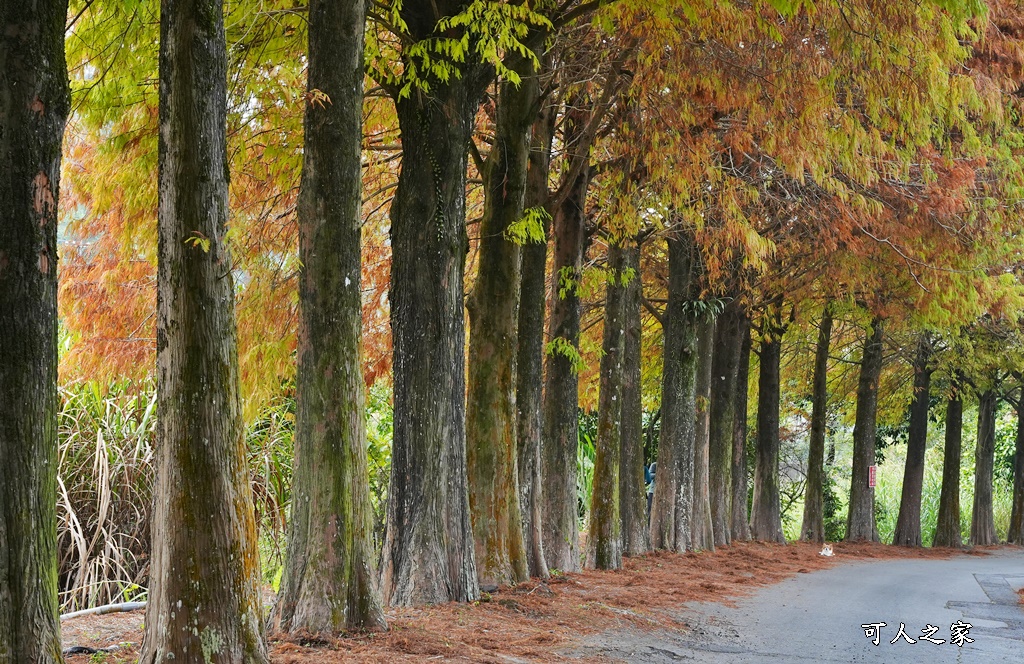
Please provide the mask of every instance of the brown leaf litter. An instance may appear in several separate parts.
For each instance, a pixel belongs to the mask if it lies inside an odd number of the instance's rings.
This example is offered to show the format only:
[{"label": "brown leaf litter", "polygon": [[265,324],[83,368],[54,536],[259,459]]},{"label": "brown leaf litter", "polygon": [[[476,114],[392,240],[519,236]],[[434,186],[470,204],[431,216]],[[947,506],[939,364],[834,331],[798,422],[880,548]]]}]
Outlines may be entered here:
[{"label": "brown leaf litter", "polygon": [[[271,661],[275,664],[358,662],[370,663],[451,661],[456,662],[571,661],[565,654],[580,637],[614,627],[630,626],[645,629],[688,629],[677,610],[686,602],[711,601],[729,604],[763,586],[776,583],[797,574],[828,568],[852,559],[905,558],[945,558],[964,552],[957,549],[909,548],[867,543],[834,543],[834,558],[818,555],[822,545],[809,543],[773,544],[754,542],[737,542],[714,551],[683,554],[658,552],[626,560],[622,570],[559,575],[545,582],[536,579],[483,597],[480,602],[391,609],[388,614],[389,629],[385,632],[351,634],[336,638],[270,636]],[[104,662],[136,662],[142,635],[142,612],[77,618],[62,624],[65,645],[101,646],[125,642],[132,643],[106,655]],[[68,657],[69,664],[83,664],[94,661],[89,654]]]}]

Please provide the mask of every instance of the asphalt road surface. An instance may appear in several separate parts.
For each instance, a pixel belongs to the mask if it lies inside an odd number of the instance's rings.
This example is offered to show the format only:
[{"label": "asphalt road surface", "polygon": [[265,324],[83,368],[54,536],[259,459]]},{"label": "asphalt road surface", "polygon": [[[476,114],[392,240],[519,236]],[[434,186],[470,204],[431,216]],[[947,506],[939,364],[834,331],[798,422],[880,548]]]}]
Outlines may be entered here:
[{"label": "asphalt road surface", "polygon": [[[795,577],[737,601],[735,608],[711,603],[689,604],[676,616],[690,626],[689,631],[645,633],[633,630],[609,631],[588,638],[574,654],[584,659],[597,655],[628,662],[760,663],[765,662],[868,662],[877,663],[924,662],[928,664],[1024,662],[1024,615],[1016,591],[1024,586],[1024,548],[1008,547],[983,555],[961,555],[947,560],[921,559],[858,561]],[[952,643],[954,625],[971,625],[954,629],[974,642]],[[875,645],[874,630],[861,626],[884,622]],[[913,644],[898,636],[901,623]],[[940,644],[924,640],[922,636],[945,642]],[[938,629],[923,633],[931,625]]]}]

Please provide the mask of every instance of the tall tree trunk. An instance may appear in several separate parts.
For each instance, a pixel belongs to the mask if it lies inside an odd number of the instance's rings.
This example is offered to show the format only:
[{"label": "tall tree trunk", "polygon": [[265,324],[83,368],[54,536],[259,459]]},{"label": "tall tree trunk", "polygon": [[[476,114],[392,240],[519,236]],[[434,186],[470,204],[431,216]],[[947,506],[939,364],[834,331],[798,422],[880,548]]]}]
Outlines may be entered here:
[{"label": "tall tree trunk", "polygon": [[536,75],[531,75],[532,64],[524,62],[519,66],[522,84],[500,83],[495,138],[484,169],[485,203],[480,233],[478,273],[469,302],[470,325],[467,448],[470,505],[479,583],[486,588],[522,582],[529,577],[528,557],[525,548],[518,484],[516,420],[516,362],[521,270],[521,241],[510,235],[513,225],[523,220],[532,125],[540,90]]},{"label": "tall tree trunk", "polygon": [[[543,390],[544,334],[547,246],[546,242],[530,243],[522,247],[521,293],[518,324],[517,373],[517,451],[521,515],[523,522],[524,545],[530,575],[547,579],[549,574],[543,549],[542,510],[541,457]],[[546,105],[534,121],[528,167],[525,200],[526,208],[542,208],[546,210],[555,112]],[[547,237],[550,224],[550,215],[544,214],[544,230]]]},{"label": "tall tree trunk", "polygon": [[710,402],[715,329],[716,327],[714,315],[706,314],[699,320],[698,341],[697,397],[694,454],[694,487],[693,510],[691,529],[691,547],[695,550],[715,550],[715,537],[712,520],[709,479],[710,431]]},{"label": "tall tree trunk", "polygon": [[697,342],[698,321],[692,304],[698,296],[699,249],[696,245],[692,230],[682,229],[668,236],[669,275],[668,300],[665,315],[662,408],[662,422],[658,448],[658,463],[650,522],[651,543],[654,548],[682,552],[690,548],[691,521],[693,500],[693,455],[695,438],[698,355]]},{"label": "tall tree trunk", "polygon": [[866,335],[860,370],[853,437],[853,464],[846,541],[866,540],[878,542],[878,537],[874,515],[874,488],[869,486],[869,466],[874,465],[875,457],[877,397],[883,358],[883,320],[877,317],[872,320],[870,331]]},{"label": "tall tree trunk", "polygon": [[360,159],[362,108],[364,3],[312,0],[309,6],[309,65],[307,89],[322,91],[331,101],[309,104],[305,111],[305,146],[301,188],[297,210],[300,236],[300,322],[298,334],[297,404],[291,524],[283,582],[271,619],[274,630],[334,634],[353,628],[377,628],[385,625],[379,597],[371,535],[373,522],[367,474],[364,385],[361,363],[361,224]]},{"label": "tall tree trunk", "polygon": [[645,485],[644,480],[644,444],[641,372],[641,350],[642,332],[641,309],[642,285],[640,271],[640,248],[639,244],[632,243],[622,248],[624,269],[633,275],[625,286],[624,313],[625,335],[623,357],[623,374],[620,455],[620,508],[622,524],[623,553],[628,556],[640,555],[650,549]]},{"label": "tall tree trunk", "polygon": [[741,332],[743,315],[741,307],[735,299],[727,304],[717,322],[713,348],[711,383],[709,425],[709,489],[712,527],[715,546],[724,546],[731,542],[730,514],[732,444],[736,407],[736,393],[739,356],[742,349]]},{"label": "tall tree trunk", "polygon": [[827,303],[823,309],[819,327],[815,358],[812,393],[812,409],[805,502],[801,532],[801,541],[825,542],[824,520],[824,499],[823,495],[826,424],[828,407],[827,370],[833,320],[831,303]]},{"label": "tall tree trunk", "polygon": [[995,430],[995,422],[997,403],[997,395],[993,389],[988,389],[979,395],[977,438],[975,461],[975,480],[970,541],[971,545],[982,546],[998,544],[998,536],[994,524],[993,501],[993,477]]},{"label": "tall tree trunk", "polygon": [[780,372],[782,339],[785,329],[782,325],[778,308],[773,306],[774,310],[766,314],[765,335],[760,343],[759,364],[757,430],[754,487],[751,520],[751,537],[755,540],[785,543],[785,538],[782,530],[779,470],[780,444],[779,432],[780,422]]},{"label": "tall tree trunk", "polygon": [[960,480],[962,445],[962,414],[963,406],[958,387],[954,383],[953,392],[947,403],[945,426],[943,473],[936,529],[933,546],[938,547],[962,547],[962,540],[960,518]]},{"label": "tall tree trunk", "polygon": [[596,449],[588,539],[587,566],[599,569],[619,569],[622,565],[622,546],[620,500],[620,470],[623,358],[625,335],[624,320],[625,288],[623,282],[623,250],[618,244],[611,244],[608,249],[609,279],[607,284],[602,348],[603,352],[600,362],[600,387]]},{"label": "tall tree trunk", "polygon": [[732,439],[730,533],[731,539],[744,541],[750,539],[750,531],[748,515],[747,447],[746,449],[750,358],[752,341],[749,318],[744,311],[740,323],[740,337],[741,341],[738,361],[735,394],[735,409]]},{"label": "tall tree trunk", "polygon": [[[543,411],[544,420],[541,474],[543,478],[543,547],[548,566],[566,572],[580,570],[577,515],[578,379],[574,358],[555,347],[547,356]],[[586,194],[589,183],[589,169],[584,168],[571,186],[571,190],[554,214],[555,249],[551,281],[552,299],[548,324],[548,338],[578,352],[580,327],[580,303],[577,285],[581,277],[582,261],[586,239],[584,230]],[[566,126],[565,144],[579,148],[584,119],[582,111],[571,111]]]},{"label": "tall tree trunk", "polygon": [[928,365],[931,352],[931,344],[927,333],[923,333],[919,340],[917,352],[913,365],[914,377],[914,395],[911,405],[907,454],[902,487],[901,502],[892,544],[897,545],[916,547],[922,546],[921,528],[921,509],[927,441],[928,415],[930,400],[931,370]]},{"label": "tall tree trunk", "polygon": [[62,139],[70,103],[64,45],[67,0],[37,0],[4,4],[0,12],[0,178],[0,395],[0,544],[0,663],[49,663],[62,661],[58,606],[56,521],[57,469],[57,213]]},{"label": "tall tree trunk", "polygon": [[267,662],[259,584],[260,575],[255,521],[240,406],[232,263],[225,236],[228,213],[228,178],[226,148],[226,47],[221,0],[165,0],[161,3],[159,194],[158,224],[159,240],[157,347],[158,418],[149,593],[140,663],[161,664],[168,661]]},{"label": "tall tree trunk", "polygon": [[[463,279],[466,244],[465,217],[465,180],[467,151],[480,90],[471,72],[445,83],[434,82],[429,93],[418,91],[396,101],[403,151],[402,168],[391,212],[392,273],[390,294],[394,376],[394,430],[391,474],[381,571],[383,597],[391,606],[474,600],[479,594],[469,509],[466,459],[464,298]],[[421,2],[402,6],[426,25],[429,5]]]},{"label": "tall tree trunk", "polygon": [[1014,483],[1012,501],[1011,517],[1008,532],[1008,542],[1012,544],[1024,544],[1024,398],[1018,404],[1016,411],[1017,415],[1017,423],[1016,442],[1014,458]]}]

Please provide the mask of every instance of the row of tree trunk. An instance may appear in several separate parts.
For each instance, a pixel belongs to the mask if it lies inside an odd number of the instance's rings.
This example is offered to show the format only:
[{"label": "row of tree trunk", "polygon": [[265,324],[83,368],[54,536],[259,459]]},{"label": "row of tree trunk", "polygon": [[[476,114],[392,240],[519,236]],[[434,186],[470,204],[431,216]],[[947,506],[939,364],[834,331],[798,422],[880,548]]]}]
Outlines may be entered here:
[{"label": "row of tree trunk", "polygon": [[[882,339],[884,320],[875,318],[865,339],[858,389],[854,439],[854,461],[846,539],[879,541],[874,519],[874,494],[867,481],[868,467],[875,464],[875,415],[879,380],[882,366]],[[920,335],[913,363],[913,396],[910,408],[907,454],[904,470],[900,505],[892,544],[922,547],[921,512],[933,367],[934,342],[930,334],[925,332]],[[832,306],[826,303],[820,322],[814,369],[809,457],[801,540],[825,541],[823,494],[825,425],[828,407],[827,374],[832,325]],[[979,388],[978,429],[975,462],[975,487],[969,542],[975,545],[998,544],[994,523],[992,486],[994,459],[995,420],[998,399],[993,377],[987,377],[986,387]],[[934,546],[958,547],[962,545],[959,501],[962,440],[962,380],[954,380],[947,402],[943,470]],[[1008,541],[1021,543],[1024,511],[1024,401],[1017,401],[1018,424],[1015,455],[1013,503]]]},{"label": "row of tree trunk", "polygon": [[[475,599],[481,589],[579,566],[576,460],[578,439],[577,366],[580,325],[579,283],[588,233],[585,210],[590,148],[597,126],[584,96],[574,101],[563,130],[570,163],[556,196],[548,190],[554,113],[542,109],[537,73],[521,62],[522,86],[500,86],[495,142],[482,172],[486,193],[478,278],[468,302],[471,324],[468,392],[464,348],[465,179],[474,116],[493,71],[484,65],[467,65],[461,76],[395,96],[403,147],[402,169],[391,213],[395,419],[387,520],[379,576],[372,559],[360,361],[360,168],[364,3],[310,0],[308,100],[299,216],[301,265],[293,507],[285,575],[271,623],[275,629],[318,633],[384,626],[382,606]],[[226,239],[229,181],[226,152],[226,51],[222,0],[161,0],[158,324],[158,415],[149,602],[141,661],[266,662],[254,520],[241,421],[231,256]],[[746,402],[751,324],[739,303],[729,303],[716,322],[714,307],[701,299],[702,261],[693,230],[678,222],[668,236],[669,276],[659,464],[648,528],[644,506],[640,384],[640,309],[639,252],[636,239],[614,239],[609,258],[596,463],[586,561],[594,567],[618,568],[623,557],[653,547],[678,551],[705,549],[748,537],[782,542],[778,481],[782,307],[772,307],[762,322],[754,499],[747,530]],[[15,543],[0,552],[0,575],[23,580],[0,593],[0,655],[13,661],[60,661],[55,562],[56,376],[56,207],[62,134],[69,103],[63,51],[66,2],[37,0],[3,10],[3,86],[0,126],[5,155],[0,195],[5,223],[0,232],[0,390],[23,397],[0,406],[0,501],[0,540]],[[878,318],[865,342],[858,396],[849,538],[877,539],[866,467],[872,463],[883,322]],[[973,541],[992,541],[991,494],[995,393],[981,395]],[[543,352],[545,242],[521,247],[509,232],[531,207],[554,221],[554,255],[547,334],[554,352]],[[428,39],[439,15],[456,15],[461,0],[403,3],[401,16],[414,40]],[[920,501],[918,458],[923,437],[915,437],[904,500],[910,512]],[[900,534],[911,544],[920,526],[910,515]],[[808,520],[807,537],[821,537],[820,516]],[[927,415],[927,386],[914,416]],[[1020,502],[1015,494],[1016,534],[1020,536]]]}]

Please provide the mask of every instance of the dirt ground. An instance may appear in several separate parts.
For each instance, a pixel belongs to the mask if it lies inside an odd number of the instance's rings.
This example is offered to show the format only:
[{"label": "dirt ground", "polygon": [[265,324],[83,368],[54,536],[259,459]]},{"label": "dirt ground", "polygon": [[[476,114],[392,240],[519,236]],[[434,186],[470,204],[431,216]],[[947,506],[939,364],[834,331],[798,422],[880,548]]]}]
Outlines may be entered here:
[{"label": "dirt ground", "polygon": [[[545,582],[535,580],[509,588],[504,588],[471,604],[448,604],[422,608],[392,609],[387,613],[389,628],[386,632],[348,635],[329,640],[270,636],[271,661],[275,664],[358,662],[475,662],[572,661],[568,654],[580,637],[610,628],[627,626],[652,630],[686,630],[689,626],[672,616],[681,605],[691,601],[715,601],[727,603],[762,586],[854,559],[879,558],[943,558],[962,552],[950,549],[912,549],[865,543],[835,543],[833,558],[819,556],[820,544],[793,543],[787,545],[740,542],[713,552],[674,554],[660,552],[626,560],[623,570],[560,575]],[[136,662],[142,638],[143,611],[77,618],[62,622],[64,648],[79,646],[97,648],[120,644],[116,650],[106,653],[69,655],[68,664]],[[967,551],[984,556],[984,550]]]}]

